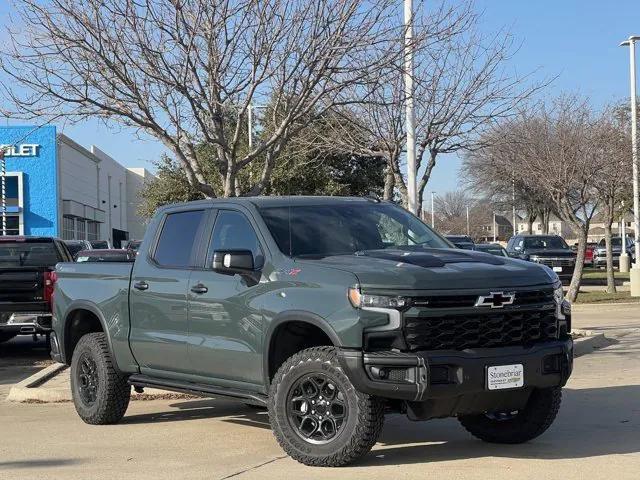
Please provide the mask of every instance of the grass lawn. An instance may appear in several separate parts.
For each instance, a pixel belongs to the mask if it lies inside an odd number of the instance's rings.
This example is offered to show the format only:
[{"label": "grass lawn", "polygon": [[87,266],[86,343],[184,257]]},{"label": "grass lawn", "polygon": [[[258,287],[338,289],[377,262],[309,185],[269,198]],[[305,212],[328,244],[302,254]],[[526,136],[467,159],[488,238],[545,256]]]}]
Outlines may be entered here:
[{"label": "grass lawn", "polygon": [[[591,268],[584,268],[582,279],[589,279],[606,280],[606,270],[595,269]],[[614,278],[625,281],[629,280],[629,272],[621,273],[615,270],[614,271]]]},{"label": "grass lawn", "polygon": [[631,297],[629,291],[620,291],[614,294],[612,294],[600,291],[594,292],[580,292],[575,303],[579,304],[596,303],[623,303],[636,302],[640,303],[640,297]]}]

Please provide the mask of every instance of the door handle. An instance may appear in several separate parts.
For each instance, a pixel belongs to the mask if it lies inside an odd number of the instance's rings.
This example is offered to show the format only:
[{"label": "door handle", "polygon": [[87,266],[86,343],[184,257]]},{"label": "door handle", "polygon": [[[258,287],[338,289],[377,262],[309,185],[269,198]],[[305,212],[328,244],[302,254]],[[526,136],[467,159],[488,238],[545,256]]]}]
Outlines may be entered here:
[{"label": "door handle", "polygon": [[133,287],[138,290],[143,291],[148,289],[149,288],[149,284],[147,282],[143,281],[139,281],[139,282],[134,283]]},{"label": "door handle", "polygon": [[204,285],[200,283],[199,283],[190,288],[191,292],[198,294],[203,294],[208,292],[208,288]]}]

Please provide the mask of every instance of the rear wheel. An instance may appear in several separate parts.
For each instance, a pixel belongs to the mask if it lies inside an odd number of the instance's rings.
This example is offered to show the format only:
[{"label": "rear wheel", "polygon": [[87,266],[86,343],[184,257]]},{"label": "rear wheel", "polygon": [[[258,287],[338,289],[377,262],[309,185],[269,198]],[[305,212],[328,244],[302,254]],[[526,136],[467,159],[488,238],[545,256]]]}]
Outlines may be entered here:
[{"label": "rear wheel", "polygon": [[280,368],[272,381],[268,405],[271,425],[277,440],[286,453],[303,464],[314,466],[341,466],[351,462],[367,453],[375,444],[382,428],[384,416],[381,400],[355,390],[340,366],[333,347],[314,347],[302,351],[292,356]]},{"label": "rear wheel", "polygon": [[127,382],[127,378],[118,372],[114,365],[108,346],[105,333],[91,333],[82,337],[74,350],[71,365],[71,387],[74,404],[77,412],[84,422],[91,424],[110,424],[118,422],[123,416],[128,406],[131,389]]},{"label": "rear wheel", "polygon": [[510,412],[496,412],[478,415],[460,416],[459,420],[466,430],[476,437],[484,441],[492,443],[511,444],[523,443],[537,437],[546,431],[553,422],[559,410],[561,402],[561,387],[553,387],[555,388],[539,389],[533,391],[524,409]]}]

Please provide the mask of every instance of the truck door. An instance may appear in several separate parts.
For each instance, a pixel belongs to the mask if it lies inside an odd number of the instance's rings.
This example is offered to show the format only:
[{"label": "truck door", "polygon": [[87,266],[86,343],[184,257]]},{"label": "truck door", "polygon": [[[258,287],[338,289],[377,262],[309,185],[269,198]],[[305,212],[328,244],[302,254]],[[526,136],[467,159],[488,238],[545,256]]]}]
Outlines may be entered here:
[{"label": "truck door", "polygon": [[264,250],[249,217],[240,211],[220,209],[217,213],[207,256],[207,268],[193,271],[189,283],[189,323],[190,327],[189,352],[194,374],[216,380],[216,384],[228,380],[231,387],[235,381],[252,384],[262,384],[262,315],[255,298],[260,286],[258,279],[250,279],[237,275],[227,275],[215,272],[211,269],[213,252],[217,250],[249,250],[254,254],[254,264],[264,263]]},{"label": "truck door", "polygon": [[187,299],[189,279],[192,269],[203,266],[206,247],[200,249],[210,211],[209,209],[190,209],[169,211],[159,222],[155,240],[150,246],[147,254],[141,253],[136,259],[131,283],[130,304],[131,329],[130,336],[131,349],[141,368],[142,373],[159,376],[172,377],[191,370],[187,350],[188,332]]}]

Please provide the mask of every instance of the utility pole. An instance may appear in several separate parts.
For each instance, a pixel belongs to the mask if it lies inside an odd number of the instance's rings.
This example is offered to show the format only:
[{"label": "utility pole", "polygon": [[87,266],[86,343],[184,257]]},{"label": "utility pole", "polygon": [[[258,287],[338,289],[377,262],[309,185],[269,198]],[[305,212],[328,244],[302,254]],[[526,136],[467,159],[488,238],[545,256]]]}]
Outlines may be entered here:
[{"label": "utility pole", "polygon": [[413,66],[413,4],[412,0],[404,0],[404,24],[405,28],[404,45],[404,88],[406,112],[407,160],[407,190],[408,200],[407,205],[410,212],[414,214],[418,214],[417,197],[417,178],[415,148],[415,126],[414,103]]},{"label": "utility pole", "polygon": [[627,252],[626,237],[626,212],[625,208],[624,201],[622,201],[622,217],[620,222],[619,231],[621,238],[621,254],[619,258],[619,270],[621,273],[625,273],[629,272],[630,262],[629,256]]},{"label": "utility pole", "polygon": [[628,46],[630,54],[630,76],[631,114],[632,158],[634,222],[635,242],[635,261],[630,271],[630,293],[632,297],[640,297],[640,207],[639,176],[637,134],[637,105],[635,51],[635,44],[637,40],[640,40],[640,36],[630,36],[629,39],[621,43],[621,46]]}]

